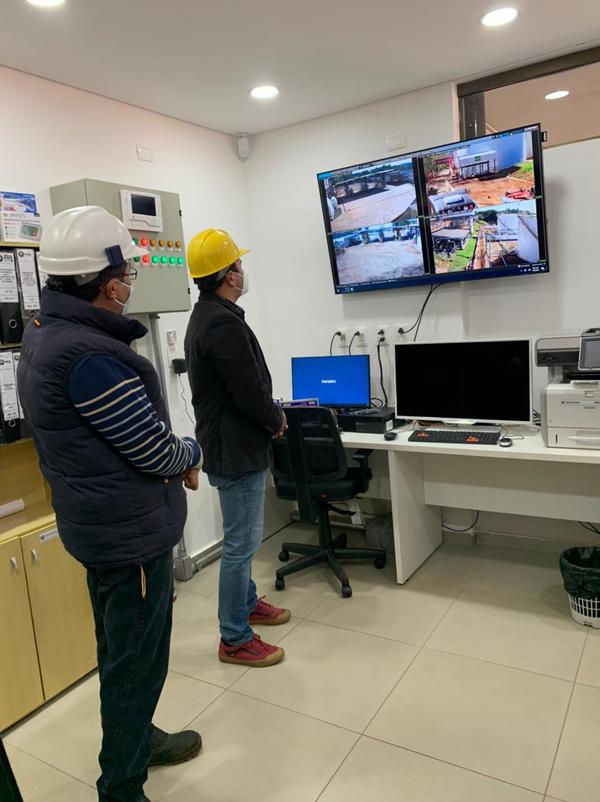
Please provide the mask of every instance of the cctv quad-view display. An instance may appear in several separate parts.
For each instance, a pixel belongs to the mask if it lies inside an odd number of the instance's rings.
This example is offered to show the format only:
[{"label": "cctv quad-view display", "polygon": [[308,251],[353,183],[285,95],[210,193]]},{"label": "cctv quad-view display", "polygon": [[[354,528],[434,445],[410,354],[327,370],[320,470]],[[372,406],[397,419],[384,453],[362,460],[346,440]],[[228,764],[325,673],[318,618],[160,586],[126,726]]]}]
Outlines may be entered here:
[{"label": "cctv quad-view display", "polygon": [[339,294],[417,284],[548,272],[540,127],[536,125],[504,132],[407,155],[319,174],[318,178],[335,288]]},{"label": "cctv quad-view display", "polygon": [[322,174],[318,176],[323,205],[335,283],[336,291],[350,291],[354,288],[370,289],[402,284],[408,279],[423,279],[426,273],[423,252],[423,230],[419,217],[417,187],[413,158],[409,157],[372,163]]}]

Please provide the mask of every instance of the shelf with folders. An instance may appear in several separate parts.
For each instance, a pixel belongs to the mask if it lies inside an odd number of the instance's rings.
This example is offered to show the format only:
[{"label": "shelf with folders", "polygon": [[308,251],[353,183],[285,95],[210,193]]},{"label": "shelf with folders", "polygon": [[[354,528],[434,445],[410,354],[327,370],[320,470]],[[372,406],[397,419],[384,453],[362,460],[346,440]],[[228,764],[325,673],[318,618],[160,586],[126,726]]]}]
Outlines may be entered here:
[{"label": "shelf with folders", "polygon": [[37,264],[37,243],[17,243],[2,241],[0,245],[0,266],[2,274],[2,292],[0,296],[0,447],[30,438],[30,433],[19,402],[17,388],[17,369],[19,364],[21,343],[24,327],[38,312],[40,307],[40,282]]},{"label": "shelf with folders", "polygon": [[8,248],[0,245],[0,262],[1,282],[0,305],[0,344],[6,346],[16,346],[21,342],[24,326],[40,310],[40,282],[37,264],[37,250],[29,247]]},{"label": "shelf with folders", "polygon": [[17,382],[17,372],[20,356],[20,351],[18,347],[13,346],[0,351],[0,448],[30,438],[30,430],[24,418],[24,414],[18,397]]}]

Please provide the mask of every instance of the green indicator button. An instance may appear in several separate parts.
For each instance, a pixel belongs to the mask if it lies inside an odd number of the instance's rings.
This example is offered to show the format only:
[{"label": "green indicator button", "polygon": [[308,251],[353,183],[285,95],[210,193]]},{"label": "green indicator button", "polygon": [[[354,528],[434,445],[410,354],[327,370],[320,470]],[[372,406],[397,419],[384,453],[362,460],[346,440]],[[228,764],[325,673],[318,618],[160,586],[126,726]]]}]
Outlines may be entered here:
[{"label": "green indicator button", "polygon": [[133,238],[133,242],[137,247],[139,240],[137,238]]},{"label": "green indicator button", "polygon": [[183,257],[179,257],[177,260],[177,262],[179,265],[183,265],[185,261]]},{"label": "green indicator button", "polygon": [[141,257],[137,256],[133,258],[135,262],[140,262],[140,258]]},{"label": "green indicator button", "polygon": [[176,260],[177,261],[175,257],[170,257],[169,259],[169,263],[172,264],[176,264]]},{"label": "green indicator button", "polygon": [[152,257],[152,262],[155,264],[159,262],[159,257],[155,255],[153,256]]},{"label": "green indicator button", "polygon": [[166,256],[162,256],[161,259],[161,263],[166,264],[168,262],[168,258]]}]

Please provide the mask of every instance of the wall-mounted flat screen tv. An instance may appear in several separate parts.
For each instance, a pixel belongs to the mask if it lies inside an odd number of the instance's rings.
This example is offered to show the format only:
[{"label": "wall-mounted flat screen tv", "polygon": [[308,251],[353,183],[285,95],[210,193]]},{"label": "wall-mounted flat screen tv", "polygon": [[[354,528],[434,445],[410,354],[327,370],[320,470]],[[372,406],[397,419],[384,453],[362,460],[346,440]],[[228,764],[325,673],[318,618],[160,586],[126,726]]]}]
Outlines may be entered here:
[{"label": "wall-mounted flat screen tv", "polygon": [[524,127],[400,156],[321,173],[317,176],[335,291],[341,293],[388,289],[410,285],[545,273],[549,272],[542,161],[542,135],[539,124]]}]

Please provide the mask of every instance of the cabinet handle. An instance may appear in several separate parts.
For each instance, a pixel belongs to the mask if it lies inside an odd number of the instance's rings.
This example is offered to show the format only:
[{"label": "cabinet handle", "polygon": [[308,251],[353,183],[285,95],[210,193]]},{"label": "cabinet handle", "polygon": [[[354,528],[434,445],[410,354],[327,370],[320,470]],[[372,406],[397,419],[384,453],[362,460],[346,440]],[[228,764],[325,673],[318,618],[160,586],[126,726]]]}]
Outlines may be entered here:
[{"label": "cabinet handle", "polygon": [[31,551],[32,561],[35,563],[39,562],[39,555],[37,549],[32,549]]},{"label": "cabinet handle", "polygon": [[11,557],[10,559],[10,563],[13,570],[18,573],[19,568],[17,558],[15,557]]}]

